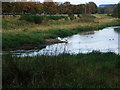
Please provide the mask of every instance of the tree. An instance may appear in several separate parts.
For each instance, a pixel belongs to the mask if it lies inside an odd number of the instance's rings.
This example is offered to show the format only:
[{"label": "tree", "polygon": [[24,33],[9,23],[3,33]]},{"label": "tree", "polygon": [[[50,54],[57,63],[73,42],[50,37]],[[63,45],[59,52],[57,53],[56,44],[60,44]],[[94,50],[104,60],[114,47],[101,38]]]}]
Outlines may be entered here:
[{"label": "tree", "polygon": [[53,2],[44,2],[43,4],[44,8],[43,9],[44,13],[49,14],[54,14],[58,12],[58,10],[57,5]]},{"label": "tree", "polygon": [[87,11],[85,12],[93,14],[97,13],[97,6],[94,2],[90,2],[86,4],[86,9]]},{"label": "tree", "polygon": [[116,17],[120,18],[120,3],[118,3],[114,9],[113,14],[114,17]]}]

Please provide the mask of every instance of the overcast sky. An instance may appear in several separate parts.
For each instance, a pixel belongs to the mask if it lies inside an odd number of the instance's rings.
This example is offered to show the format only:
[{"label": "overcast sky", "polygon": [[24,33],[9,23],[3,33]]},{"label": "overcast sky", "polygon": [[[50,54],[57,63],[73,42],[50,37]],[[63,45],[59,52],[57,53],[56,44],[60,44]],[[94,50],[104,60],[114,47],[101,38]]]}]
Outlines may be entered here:
[{"label": "overcast sky", "polygon": [[[97,5],[104,4],[117,4],[120,0],[52,0],[55,2],[63,2],[68,1],[72,3],[70,4],[79,4],[88,2],[92,1],[96,3]],[[37,1],[43,2],[45,0],[39,0]]]}]

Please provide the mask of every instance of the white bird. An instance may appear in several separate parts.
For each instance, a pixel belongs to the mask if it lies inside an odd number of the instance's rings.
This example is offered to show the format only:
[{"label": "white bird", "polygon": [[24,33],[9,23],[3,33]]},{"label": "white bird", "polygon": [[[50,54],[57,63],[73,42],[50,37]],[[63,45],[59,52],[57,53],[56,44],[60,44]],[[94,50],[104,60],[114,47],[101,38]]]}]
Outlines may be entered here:
[{"label": "white bird", "polygon": [[59,37],[56,38],[61,41],[63,40]]},{"label": "white bird", "polygon": [[57,39],[66,43],[68,43],[68,42],[67,38],[62,39],[59,37],[57,37]]}]

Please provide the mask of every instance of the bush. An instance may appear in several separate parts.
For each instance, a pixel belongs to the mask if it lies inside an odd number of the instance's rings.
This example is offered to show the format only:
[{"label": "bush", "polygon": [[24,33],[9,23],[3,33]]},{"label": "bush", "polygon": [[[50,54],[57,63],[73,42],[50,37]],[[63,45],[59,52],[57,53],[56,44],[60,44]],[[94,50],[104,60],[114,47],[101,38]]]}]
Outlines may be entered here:
[{"label": "bush", "polygon": [[77,17],[80,18],[81,18],[80,14],[78,14]]},{"label": "bush", "polygon": [[45,19],[48,20],[56,20],[63,19],[67,20],[69,18],[66,16],[60,16],[50,15],[46,16],[40,15],[22,15],[20,18],[20,20],[24,20],[30,22],[32,22],[36,24],[41,24]]},{"label": "bush", "polygon": [[36,24],[41,24],[44,19],[44,16],[36,15],[22,15],[20,18],[20,20],[24,20],[30,22],[32,22]]},{"label": "bush", "polygon": [[68,15],[70,19],[70,20],[74,20],[75,18],[74,14],[68,14]]},{"label": "bush", "polygon": [[41,24],[44,19],[44,17],[42,16],[35,16],[33,17],[34,19],[35,24]]}]

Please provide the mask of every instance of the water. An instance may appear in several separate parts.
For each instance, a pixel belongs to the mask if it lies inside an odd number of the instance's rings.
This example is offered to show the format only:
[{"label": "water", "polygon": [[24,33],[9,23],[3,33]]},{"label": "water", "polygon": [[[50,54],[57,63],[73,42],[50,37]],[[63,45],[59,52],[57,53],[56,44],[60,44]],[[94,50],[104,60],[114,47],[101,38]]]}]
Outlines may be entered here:
[{"label": "water", "polygon": [[[74,35],[69,37],[63,38],[61,39],[66,40],[69,42],[67,43],[61,43],[49,45],[42,49],[38,50],[23,50],[11,51],[12,54],[15,55],[22,57],[27,56],[45,55],[58,55],[64,53],[74,54],[83,53],[89,53],[93,51],[108,52],[113,52],[117,54],[118,54],[118,37],[120,33],[120,26],[115,26],[117,27],[108,27],[98,31],[88,32]],[[3,54],[7,54],[7,52],[3,52]]]}]

